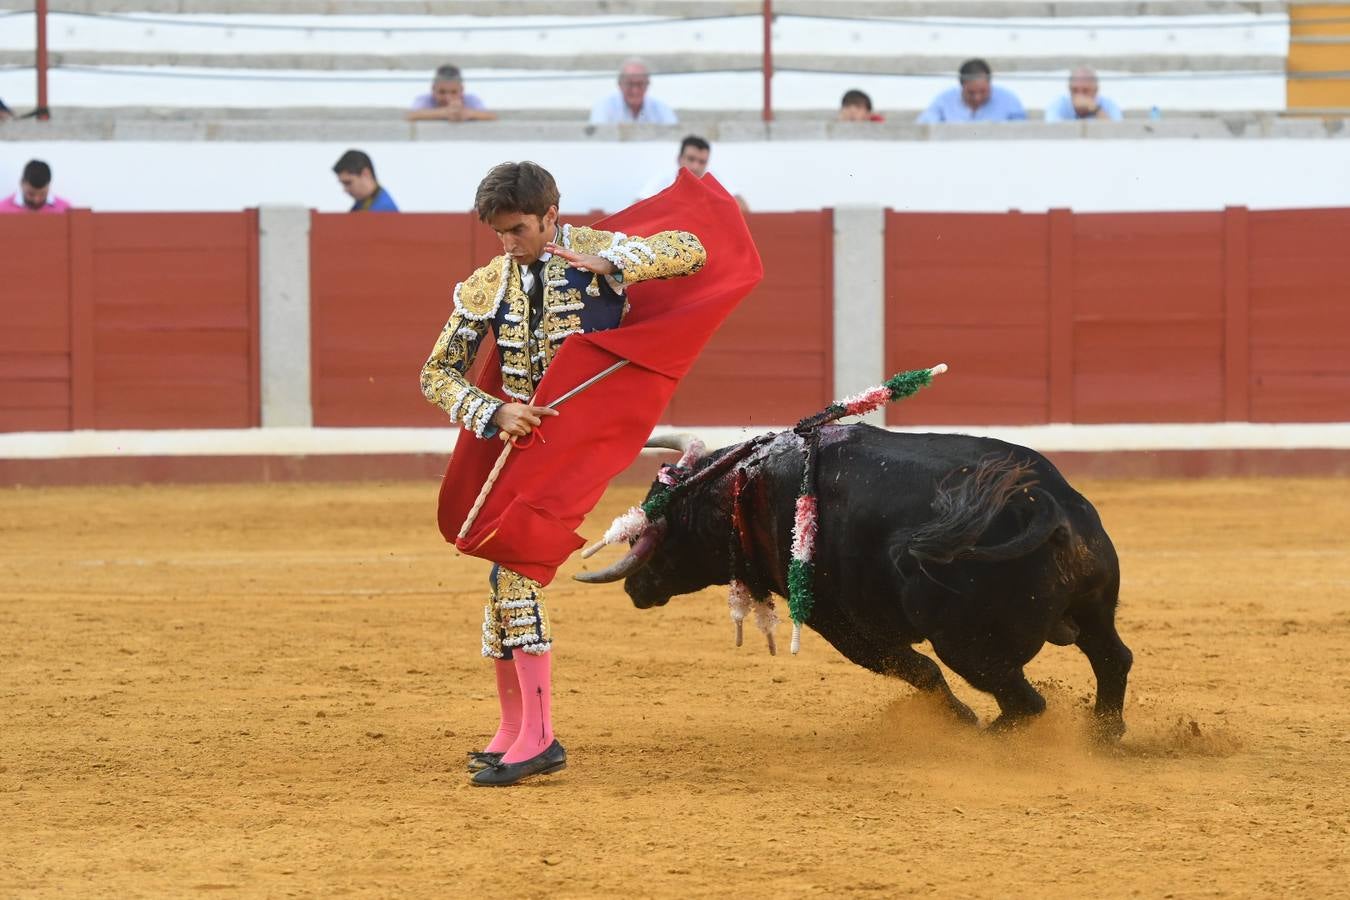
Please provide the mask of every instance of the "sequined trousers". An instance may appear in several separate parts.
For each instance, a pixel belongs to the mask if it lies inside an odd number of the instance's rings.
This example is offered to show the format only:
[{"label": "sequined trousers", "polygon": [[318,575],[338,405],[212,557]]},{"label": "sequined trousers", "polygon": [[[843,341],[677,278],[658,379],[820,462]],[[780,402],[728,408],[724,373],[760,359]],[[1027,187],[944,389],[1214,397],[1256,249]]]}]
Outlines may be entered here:
[{"label": "sequined trousers", "polygon": [[489,578],[491,593],[485,606],[482,630],[482,656],[497,659],[511,659],[514,650],[532,654],[542,654],[551,651],[551,628],[544,602],[542,584],[502,566],[494,566]]}]

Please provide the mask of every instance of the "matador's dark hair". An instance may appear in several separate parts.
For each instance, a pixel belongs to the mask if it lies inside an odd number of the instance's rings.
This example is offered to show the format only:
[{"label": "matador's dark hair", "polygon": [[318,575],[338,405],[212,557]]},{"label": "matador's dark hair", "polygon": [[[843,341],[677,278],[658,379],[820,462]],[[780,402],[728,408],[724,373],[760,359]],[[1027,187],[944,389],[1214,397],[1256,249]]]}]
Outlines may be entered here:
[{"label": "matador's dark hair", "polygon": [[560,195],[553,176],[536,162],[524,161],[501,163],[490,170],[477,188],[474,206],[480,221],[487,223],[501,213],[522,213],[541,217],[559,203]]}]

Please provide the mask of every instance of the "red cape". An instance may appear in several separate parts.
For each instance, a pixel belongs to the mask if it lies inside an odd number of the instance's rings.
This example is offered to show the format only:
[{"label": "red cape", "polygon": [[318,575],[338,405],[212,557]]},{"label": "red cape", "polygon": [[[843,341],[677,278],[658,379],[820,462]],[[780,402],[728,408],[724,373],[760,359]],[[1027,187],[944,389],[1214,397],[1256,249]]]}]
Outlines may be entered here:
[{"label": "red cape", "polygon": [[[559,416],[544,420],[543,440],[513,451],[479,515],[463,541],[456,537],[503,446],[500,440],[483,440],[461,433],[445,476],[439,498],[438,520],[442,534],[462,552],[498,563],[546,585],[552,580],[558,567],[585,542],[575,531],[600,498],[611,479],[633,462],[653,430],[678,384],[723,320],[763,277],[762,264],[737,203],[710,174],[700,179],[682,169],[672,187],[600,222],[595,227],[639,236],[678,229],[698,235],[708,254],[704,267],[692,276],[634,284],[629,290],[630,310],[619,329],[569,337],[543,378],[533,402],[543,406],[622,358],[630,364],[560,405]],[[477,386],[502,399],[499,365],[487,365]]]}]

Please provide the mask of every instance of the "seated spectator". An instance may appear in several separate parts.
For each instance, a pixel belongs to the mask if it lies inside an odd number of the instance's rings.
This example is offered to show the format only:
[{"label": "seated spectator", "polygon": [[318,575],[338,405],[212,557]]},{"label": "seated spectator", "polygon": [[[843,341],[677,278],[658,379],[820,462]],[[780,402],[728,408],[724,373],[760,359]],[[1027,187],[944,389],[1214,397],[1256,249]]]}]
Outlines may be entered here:
[{"label": "seated spectator", "polygon": [[344,190],[355,202],[350,211],[398,212],[398,208],[390,194],[378,183],[370,157],[362,151],[353,149],[344,153],[332,168]]},{"label": "seated spectator", "polygon": [[[677,167],[674,172],[667,172],[652,179],[645,185],[638,199],[644,199],[654,195],[674,183],[680,168],[687,169],[696,176],[701,178],[707,172],[710,156],[710,145],[704,138],[690,134],[683,139],[677,159]],[[744,214],[749,212],[748,204],[741,195],[734,192],[730,185],[718,178],[719,183],[734,197]]]},{"label": "seated spectator", "polygon": [[444,120],[454,122],[496,120],[497,114],[487,110],[483,102],[477,95],[466,93],[460,69],[452,65],[443,65],[436,70],[430,92],[416,97],[409,112],[404,117],[410,121]]},{"label": "seated spectator", "polygon": [[1069,81],[1069,95],[1061,97],[1047,107],[1044,116],[1046,122],[1069,121],[1087,119],[1107,119],[1120,122],[1124,116],[1117,104],[1105,97],[1100,96],[1098,79],[1094,70],[1086,66],[1080,66],[1071,73]]},{"label": "seated spectator", "polygon": [[988,64],[982,59],[972,59],[965,62],[959,69],[960,86],[940,93],[917,119],[919,124],[990,122],[1025,120],[1026,114],[1020,99],[1010,91],[991,84],[992,73]]},{"label": "seated spectator", "polygon": [[70,209],[70,204],[51,192],[50,185],[52,178],[51,170],[48,164],[39,160],[31,160],[26,165],[21,176],[20,189],[16,194],[0,203],[0,214],[29,213],[60,213]]},{"label": "seated spectator", "polygon": [[851,89],[844,94],[841,101],[841,106],[838,116],[838,121],[845,122],[884,122],[884,116],[874,113],[870,96],[861,90]]},{"label": "seated spectator", "polygon": [[589,122],[593,125],[606,124],[645,123],[669,125],[678,124],[678,119],[674,111],[662,101],[646,96],[650,81],[650,73],[645,63],[637,59],[630,59],[621,66],[618,79],[619,91],[597,102],[591,112]]}]

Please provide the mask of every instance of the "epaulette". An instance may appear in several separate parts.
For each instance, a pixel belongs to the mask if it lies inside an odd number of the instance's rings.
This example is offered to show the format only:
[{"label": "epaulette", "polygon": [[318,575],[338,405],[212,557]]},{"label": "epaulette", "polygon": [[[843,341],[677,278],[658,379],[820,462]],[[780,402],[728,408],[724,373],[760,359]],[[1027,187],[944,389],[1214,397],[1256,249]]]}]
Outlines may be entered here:
[{"label": "epaulette", "polygon": [[511,264],[509,256],[501,255],[477,270],[464,281],[457,285],[454,292],[454,306],[466,319],[483,320],[491,318],[506,295],[511,273]]}]

